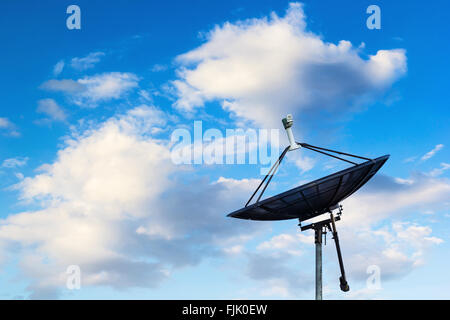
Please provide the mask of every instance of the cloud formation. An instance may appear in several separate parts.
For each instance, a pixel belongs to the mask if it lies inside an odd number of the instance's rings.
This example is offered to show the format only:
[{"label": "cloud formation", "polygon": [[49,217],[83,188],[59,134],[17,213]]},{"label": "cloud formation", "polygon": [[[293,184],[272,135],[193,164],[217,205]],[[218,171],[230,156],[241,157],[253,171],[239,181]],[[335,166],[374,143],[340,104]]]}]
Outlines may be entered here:
[{"label": "cloud formation", "polygon": [[104,52],[91,52],[86,56],[81,58],[75,57],[71,59],[71,61],[70,66],[74,69],[78,70],[79,71],[83,71],[94,67],[101,59],[105,54]]},{"label": "cloud formation", "polygon": [[314,284],[314,278],[303,270],[298,268],[298,265],[289,265],[290,260],[292,260],[289,254],[277,253],[270,254],[252,253],[248,255],[249,261],[246,271],[247,276],[254,280],[262,281],[264,284],[259,290],[260,295],[269,297],[272,296],[276,296],[286,298],[293,298],[304,292],[311,290]]},{"label": "cloud formation", "polygon": [[49,98],[47,99],[42,99],[38,101],[38,106],[36,111],[39,113],[43,113],[49,117],[45,120],[52,121],[64,121],[67,119],[67,115],[63,108],[57,104],[55,100]]},{"label": "cloud formation", "polygon": [[155,287],[167,278],[174,268],[198,264],[203,258],[224,255],[224,247],[237,245],[261,227],[244,221],[225,222],[225,214],[241,204],[257,182],[222,178],[214,182],[203,178],[186,181],[181,177],[185,170],[172,164],[167,141],[160,141],[152,136],[153,129],[167,126],[166,115],[154,107],[140,106],[83,132],[74,132],[59,152],[56,160],[39,168],[40,172],[35,177],[26,177],[14,187],[21,192],[20,200],[40,206],[40,209],[12,214],[0,221],[0,247],[18,260],[21,272],[31,281],[28,290],[33,298],[47,298],[56,296],[65,289],[67,266],[78,265],[81,269],[83,286],[104,285],[116,288],[141,287]]},{"label": "cloud formation", "polygon": [[65,64],[64,60],[60,60],[60,61],[56,63],[53,69],[53,74],[55,77],[59,75],[63,71]]},{"label": "cloud formation", "polygon": [[239,118],[253,121],[260,125],[277,126],[280,119],[288,113],[296,115],[323,110],[340,112],[354,108],[381,93],[406,72],[406,57],[404,49],[381,50],[365,59],[361,58],[359,48],[354,48],[350,42],[343,40],[336,44],[326,42],[317,35],[306,29],[306,20],[302,5],[298,3],[291,3],[284,17],[279,17],[273,12],[270,18],[253,19],[217,26],[207,34],[205,43],[199,47],[177,57],[180,66],[177,71],[179,79],[172,82],[177,98],[174,106],[180,110],[191,112],[196,108],[202,107],[209,101],[219,101],[223,108]]},{"label": "cloud formation", "polygon": [[437,144],[432,150],[428,152],[424,155],[421,157],[421,161],[425,161],[433,157],[436,153],[442,149],[443,149],[444,145],[442,144]]},{"label": "cloud formation", "polygon": [[23,166],[27,163],[28,159],[28,157],[15,157],[17,158],[12,158],[6,159],[2,162],[1,167],[4,168],[14,168]]},{"label": "cloud formation", "polygon": [[450,200],[450,183],[445,179],[438,179],[422,173],[414,173],[410,178],[401,180],[381,174],[377,174],[363,189],[358,191],[355,195],[343,201],[346,213],[345,216],[345,225],[349,227],[355,227],[362,221],[369,224],[378,222],[387,218],[398,218],[403,214],[409,210],[427,210],[439,207],[441,203]]},{"label": "cloud formation", "polygon": [[8,118],[2,117],[0,117],[0,132],[1,132],[6,135],[14,137],[16,137],[20,136],[20,132],[17,129],[15,124],[11,122]]},{"label": "cloud formation", "polygon": [[67,79],[57,80],[53,79],[45,82],[41,85],[42,89],[50,91],[58,91],[67,94],[70,98],[71,102],[82,107],[96,107],[98,103],[122,98],[133,89],[138,87],[139,78],[135,74],[129,73],[111,72],[109,73],[104,73],[91,76],[86,76],[77,80]]},{"label": "cloud formation", "polygon": [[[365,282],[368,277],[367,268],[375,264],[379,269],[382,282],[403,277],[416,268],[425,264],[427,253],[435,246],[442,244],[445,240],[432,235],[433,230],[430,226],[404,221],[409,211],[420,212],[427,208],[439,209],[443,203],[450,201],[450,183],[445,179],[438,179],[422,174],[416,174],[409,178],[407,183],[392,177],[378,174],[362,189],[343,202],[344,210],[343,219],[337,224],[347,275],[352,282]],[[248,254],[248,266],[251,278],[260,281],[263,288],[273,288],[266,293],[274,296],[295,297],[305,288],[309,286],[308,277],[298,272],[294,276],[304,281],[297,281],[295,287],[289,280],[293,272],[287,272],[285,277],[273,272],[273,275],[256,271],[256,265],[263,265],[260,256],[267,257],[267,264],[270,259],[278,261],[270,261],[280,270],[291,270],[293,265],[297,265],[308,257],[304,253],[313,255],[314,237],[312,231],[301,233],[298,229],[293,233],[281,233],[257,245],[257,255]],[[332,244],[331,249],[324,250],[325,261],[335,261],[336,254]],[[332,272],[338,274],[337,266],[333,264]],[[367,293],[369,298],[379,292],[373,291]],[[314,220],[325,219],[321,217]]]},{"label": "cloud formation", "polygon": [[436,168],[429,172],[429,175],[432,177],[437,177],[443,174],[445,171],[450,170],[450,163],[441,163],[439,168]]}]

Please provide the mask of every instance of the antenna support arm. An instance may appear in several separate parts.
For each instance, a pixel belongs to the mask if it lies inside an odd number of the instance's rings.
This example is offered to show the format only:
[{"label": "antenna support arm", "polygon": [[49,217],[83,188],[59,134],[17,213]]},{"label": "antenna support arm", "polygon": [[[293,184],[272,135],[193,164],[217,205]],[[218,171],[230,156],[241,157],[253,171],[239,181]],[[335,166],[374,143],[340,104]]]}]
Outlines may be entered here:
[{"label": "antenna support arm", "polygon": [[330,214],[331,228],[333,238],[335,242],[338,258],[341,273],[341,277],[339,278],[340,282],[340,286],[341,290],[345,292],[349,291],[349,286],[346,279],[343,261],[340,247],[338,235],[335,223],[335,219],[333,214],[332,213]]}]

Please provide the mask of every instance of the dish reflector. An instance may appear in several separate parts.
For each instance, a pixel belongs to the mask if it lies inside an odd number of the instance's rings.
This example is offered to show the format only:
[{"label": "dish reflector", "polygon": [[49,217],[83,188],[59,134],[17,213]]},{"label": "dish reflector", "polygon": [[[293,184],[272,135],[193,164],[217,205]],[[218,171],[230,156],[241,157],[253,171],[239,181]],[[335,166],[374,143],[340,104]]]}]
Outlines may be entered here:
[{"label": "dish reflector", "polygon": [[258,202],[228,214],[229,217],[254,220],[276,220],[299,219],[301,222],[330,211],[343,200],[352,194],[360,188],[382,167],[389,157],[389,154],[381,157],[371,160],[362,163],[327,176]]}]

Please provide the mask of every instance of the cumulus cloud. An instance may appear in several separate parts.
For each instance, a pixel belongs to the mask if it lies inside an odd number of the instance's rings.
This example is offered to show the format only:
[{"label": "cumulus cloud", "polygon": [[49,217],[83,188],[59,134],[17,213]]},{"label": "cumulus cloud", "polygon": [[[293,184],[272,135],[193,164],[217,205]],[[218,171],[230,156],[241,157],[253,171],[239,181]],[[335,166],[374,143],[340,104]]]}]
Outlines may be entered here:
[{"label": "cumulus cloud", "polygon": [[93,53],[89,53],[87,56],[80,58],[76,57],[71,59],[71,67],[79,71],[83,71],[94,67],[100,60],[105,54],[104,52],[91,52]]},{"label": "cumulus cloud", "polygon": [[[86,98],[90,101],[94,102],[113,99],[118,99],[132,89],[138,86],[138,78],[136,75],[129,73],[121,73],[113,72],[90,77],[86,77],[77,81],[86,87],[86,92],[82,94],[82,98]],[[83,100],[79,102],[81,104]]]},{"label": "cumulus cloud", "polygon": [[239,118],[254,121],[259,124],[278,127],[279,121],[286,113],[301,114],[318,112],[324,110],[341,112],[357,106],[382,92],[406,72],[406,57],[404,49],[380,50],[366,59],[362,58],[358,48],[353,47],[349,41],[342,40],[337,44],[325,42],[318,35],[306,30],[306,20],[302,5],[298,3],[291,3],[284,17],[279,17],[273,12],[270,18],[253,19],[217,26],[207,34],[205,43],[199,47],[177,57],[177,61],[180,65],[177,71],[179,79],[172,82],[177,98],[174,106],[181,110],[190,112],[210,101],[220,101],[223,108]]},{"label": "cumulus cloud", "polygon": [[[343,228],[338,224],[340,241],[347,275],[352,286],[359,282],[365,283],[368,277],[367,269],[371,266],[376,266],[380,273],[381,282],[393,280],[406,275],[416,268],[424,264],[427,251],[434,246],[443,243],[442,239],[431,236],[432,231],[431,227],[404,222],[395,222],[386,227],[372,228],[363,225],[356,229]],[[313,232],[302,234],[298,230],[296,234],[285,233],[275,236],[259,245],[257,254],[248,254],[248,267],[250,271],[250,277],[263,283],[263,287],[269,288],[274,286],[273,279],[278,279],[276,289],[270,296],[298,297],[302,290],[311,290],[311,279],[313,279],[314,247],[314,239]],[[325,273],[337,279],[330,284],[337,286],[338,282],[339,269],[336,260],[336,254],[334,245],[328,236],[328,245],[323,248]],[[311,266],[304,271],[294,271],[292,266],[296,266],[300,264]],[[269,272],[273,266],[281,272]],[[368,297],[373,296],[379,292],[373,291]],[[295,282],[291,282],[293,277],[297,278]],[[255,269],[258,264],[261,270]],[[261,261],[264,256],[265,264]],[[265,265],[271,263],[270,267]]]},{"label": "cumulus cloud", "polygon": [[[432,231],[431,227],[402,221],[411,213],[440,208],[442,203],[450,200],[450,183],[445,179],[437,179],[421,173],[416,173],[407,179],[401,180],[381,174],[376,175],[364,188],[351,197],[343,201],[344,213],[340,226],[342,230],[341,235],[344,250],[349,267],[349,274],[352,273],[355,278],[362,280],[367,278],[366,268],[370,265],[379,265],[385,280],[402,277],[424,263],[424,257],[429,248],[442,242],[442,239],[431,236]],[[392,221],[389,226],[379,227],[379,223],[388,219]]]},{"label": "cumulus cloud", "polygon": [[[426,256],[430,249],[441,244],[444,240],[432,235],[433,229],[429,226],[405,221],[409,212],[420,212],[425,208],[439,208],[441,203],[449,202],[450,184],[446,179],[437,179],[428,175],[415,173],[406,183],[395,178],[378,174],[362,189],[343,202],[344,212],[342,220],[337,224],[347,275],[351,281],[365,282],[368,277],[367,268],[372,265],[376,265],[379,269],[382,282],[402,277],[426,263]],[[313,255],[314,242],[313,231],[302,233],[298,230],[293,233],[283,233],[261,243],[257,246],[258,254],[274,258],[283,257],[276,264],[280,269],[287,268],[305,260],[305,253]],[[297,282],[298,288],[278,279],[273,295],[277,296],[294,297],[299,294],[299,290],[308,286],[305,276],[296,275],[305,281]],[[261,262],[259,257],[248,254],[248,264],[254,279],[260,280],[264,287],[273,287],[273,275],[254,277],[255,270],[254,266]],[[336,255],[333,243],[329,249],[324,250],[325,261],[335,261]],[[334,263],[329,271],[338,275],[339,270]],[[372,296],[379,292],[368,292]]]},{"label": "cumulus cloud", "polygon": [[67,117],[67,115],[63,108],[57,104],[55,100],[51,99],[42,99],[38,101],[37,113],[42,113],[48,116],[47,120],[52,121],[65,121]]},{"label": "cumulus cloud", "polygon": [[261,227],[244,221],[225,222],[225,214],[243,203],[253,186],[246,181],[223,178],[216,181],[190,177],[191,181],[185,181],[182,176],[184,171],[171,162],[168,143],[154,138],[152,134],[154,128],[167,126],[167,116],[155,107],[139,106],[120,116],[114,117],[96,127],[80,132],[75,132],[66,141],[54,162],[40,167],[37,176],[25,178],[14,187],[20,191],[20,200],[40,206],[40,209],[12,214],[0,221],[0,247],[18,260],[21,272],[31,281],[28,290],[35,299],[53,297],[65,289],[66,270],[69,265],[78,265],[82,269],[82,286],[105,285],[116,288],[141,287],[154,287],[166,279],[175,268],[197,264],[206,257],[219,256],[226,253],[224,249],[241,245],[244,239]]},{"label": "cumulus cloud", "polygon": [[343,202],[345,209],[345,225],[355,227],[362,221],[366,223],[375,223],[386,218],[397,218],[409,210],[425,210],[432,209],[442,203],[450,200],[450,183],[445,179],[439,179],[420,173],[415,173],[404,182],[392,177],[380,174],[376,175],[363,189],[358,191],[354,196],[350,197]]},{"label": "cumulus cloud", "polygon": [[432,246],[441,244],[443,240],[439,238],[431,236],[432,231],[431,227],[405,222],[394,222],[390,226],[370,229],[363,226],[357,230],[351,230],[345,229],[341,234],[341,238],[343,245],[348,273],[351,278],[357,280],[364,281],[368,278],[367,268],[372,265],[378,266],[380,270],[381,280],[386,281],[405,276],[415,268],[425,263],[425,256],[427,252]]},{"label": "cumulus cloud", "polygon": [[69,79],[57,80],[54,79],[47,81],[41,85],[41,88],[46,90],[62,92],[70,96],[72,102],[80,106],[87,107],[96,107],[98,103],[108,101],[114,99],[119,99],[123,97],[134,88],[138,87],[139,78],[135,74],[129,73],[112,72],[110,73],[104,73],[91,76],[87,76],[76,80]]}]

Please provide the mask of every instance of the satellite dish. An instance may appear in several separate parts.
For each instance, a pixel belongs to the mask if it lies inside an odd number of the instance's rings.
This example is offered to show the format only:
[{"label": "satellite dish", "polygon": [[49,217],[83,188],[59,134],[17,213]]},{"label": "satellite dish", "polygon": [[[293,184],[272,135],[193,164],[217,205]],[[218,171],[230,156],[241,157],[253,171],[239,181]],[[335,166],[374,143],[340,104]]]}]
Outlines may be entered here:
[{"label": "satellite dish", "polygon": [[381,167],[390,157],[386,155],[354,166],[279,194],[233,212],[228,215],[230,217],[254,220],[276,220],[297,219],[303,221],[331,211],[343,200],[352,194],[365,184]]},{"label": "satellite dish", "polygon": [[[322,300],[322,238],[328,230],[333,233],[341,272],[340,287],[343,292],[350,291],[346,279],[342,256],[335,222],[340,220],[342,212],[342,207],[339,203],[354,193],[375,175],[388,159],[389,155],[382,156],[375,159],[371,159],[347,153],[315,146],[305,143],[295,142],[291,128],[293,124],[292,116],[288,115],[282,121],[287,133],[290,145],[286,147],[243,208],[228,214],[229,217],[244,219],[270,221],[276,220],[299,219],[301,231],[312,229],[315,231],[316,259],[316,300]],[[284,192],[266,199],[259,201],[288,151],[304,148],[350,163],[351,167]],[[318,216],[329,212],[331,218],[302,227],[301,222]],[[345,156],[366,160],[359,164],[329,153],[329,152]],[[266,182],[255,203],[249,204],[264,184]],[[337,217],[332,213],[337,209]]]}]

